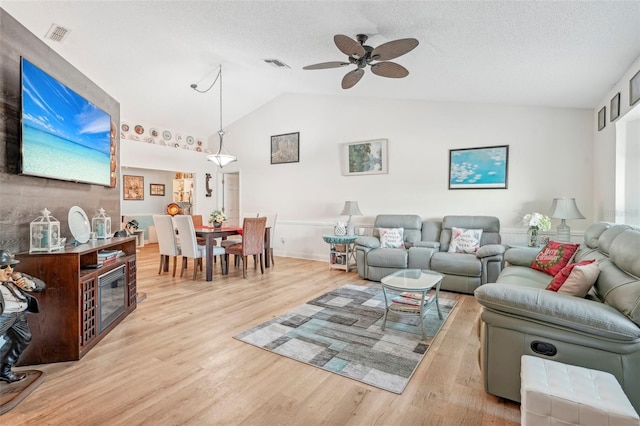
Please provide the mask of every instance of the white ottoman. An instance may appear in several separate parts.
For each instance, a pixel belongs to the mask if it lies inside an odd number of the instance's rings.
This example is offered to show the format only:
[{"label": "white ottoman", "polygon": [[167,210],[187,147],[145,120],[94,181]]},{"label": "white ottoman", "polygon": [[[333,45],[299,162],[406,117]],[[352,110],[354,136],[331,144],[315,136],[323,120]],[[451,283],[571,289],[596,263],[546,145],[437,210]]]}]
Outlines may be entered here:
[{"label": "white ottoman", "polygon": [[531,356],[524,355],[521,359],[521,422],[523,426],[552,425],[577,425],[588,426],[622,425],[640,426],[640,419],[615,377],[609,373],[565,364]]}]

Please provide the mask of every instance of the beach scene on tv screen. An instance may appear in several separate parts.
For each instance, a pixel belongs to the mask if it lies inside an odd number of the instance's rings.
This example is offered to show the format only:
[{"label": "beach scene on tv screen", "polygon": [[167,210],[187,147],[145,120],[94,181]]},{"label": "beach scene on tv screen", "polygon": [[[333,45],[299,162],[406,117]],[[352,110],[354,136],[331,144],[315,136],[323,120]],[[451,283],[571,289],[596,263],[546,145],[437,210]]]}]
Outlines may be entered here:
[{"label": "beach scene on tv screen", "polygon": [[110,115],[94,105],[25,59],[22,59],[22,173],[32,175],[72,181],[92,183],[110,186]]}]

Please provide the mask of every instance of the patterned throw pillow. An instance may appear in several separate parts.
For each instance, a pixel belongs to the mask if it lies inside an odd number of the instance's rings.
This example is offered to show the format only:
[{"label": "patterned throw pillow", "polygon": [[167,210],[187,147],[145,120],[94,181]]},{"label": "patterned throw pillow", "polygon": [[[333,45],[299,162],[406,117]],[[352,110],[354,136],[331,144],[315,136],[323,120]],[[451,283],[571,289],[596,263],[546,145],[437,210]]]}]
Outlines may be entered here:
[{"label": "patterned throw pillow", "polygon": [[573,263],[565,266],[559,273],[555,275],[553,281],[545,289],[556,292],[560,289],[576,266],[581,266],[593,263],[596,260],[592,259],[593,260],[587,260],[577,263]]},{"label": "patterned throw pillow", "polygon": [[565,243],[549,241],[545,246],[538,254],[535,260],[531,263],[530,267],[549,274],[555,277],[569,262],[578,248],[580,244]]},{"label": "patterned throw pillow", "polygon": [[481,229],[468,229],[452,227],[452,236],[448,252],[455,253],[465,253],[472,254],[477,252],[480,246],[480,242],[483,230]]},{"label": "patterned throw pillow", "polygon": [[576,266],[572,271],[563,285],[558,289],[558,293],[570,295],[582,298],[584,298],[595,283],[599,275],[600,271],[598,263],[594,262],[589,264]]},{"label": "patterned throw pillow", "polygon": [[381,244],[380,248],[404,248],[403,232],[403,228],[379,228],[379,232]]}]

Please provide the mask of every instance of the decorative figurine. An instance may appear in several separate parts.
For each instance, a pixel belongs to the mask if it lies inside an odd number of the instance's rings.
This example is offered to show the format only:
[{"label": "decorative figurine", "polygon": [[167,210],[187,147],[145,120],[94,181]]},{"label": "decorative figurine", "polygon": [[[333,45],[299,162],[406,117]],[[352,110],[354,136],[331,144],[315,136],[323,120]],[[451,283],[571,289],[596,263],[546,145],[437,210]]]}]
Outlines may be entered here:
[{"label": "decorative figurine", "polygon": [[19,261],[7,250],[0,250],[0,380],[9,383],[20,381],[27,376],[23,373],[15,373],[11,370],[32,339],[32,334],[27,319],[25,311],[35,313],[39,312],[38,300],[28,292],[39,292],[45,289],[46,285],[42,280],[14,271],[14,267]]},{"label": "decorative figurine", "polygon": [[114,237],[126,237],[132,235],[134,235],[134,232],[138,230],[139,226],[139,224],[135,219],[131,219],[125,226],[124,229],[119,230],[114,233]]}]

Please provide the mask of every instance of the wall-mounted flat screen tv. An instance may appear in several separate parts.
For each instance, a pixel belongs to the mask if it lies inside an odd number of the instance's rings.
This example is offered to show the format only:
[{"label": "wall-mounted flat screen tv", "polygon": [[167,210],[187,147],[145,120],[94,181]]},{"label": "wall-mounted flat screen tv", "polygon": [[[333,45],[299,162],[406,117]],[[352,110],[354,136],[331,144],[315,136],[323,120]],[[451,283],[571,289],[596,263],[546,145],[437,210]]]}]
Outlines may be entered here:
[{"label": "wall-mounted flat screen tv", "polygon": [[21,174],[62,180],[110,186],[110,164],[111,160],[110,141],[110,115],[58,81],[23,57],[21,63],[22,102],[21,165]]}]

